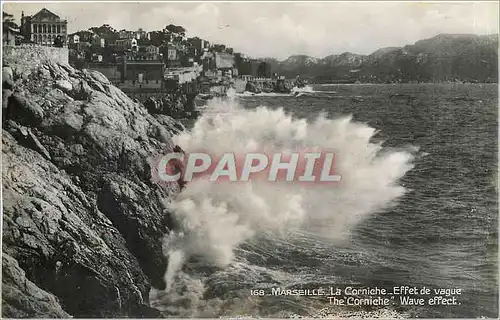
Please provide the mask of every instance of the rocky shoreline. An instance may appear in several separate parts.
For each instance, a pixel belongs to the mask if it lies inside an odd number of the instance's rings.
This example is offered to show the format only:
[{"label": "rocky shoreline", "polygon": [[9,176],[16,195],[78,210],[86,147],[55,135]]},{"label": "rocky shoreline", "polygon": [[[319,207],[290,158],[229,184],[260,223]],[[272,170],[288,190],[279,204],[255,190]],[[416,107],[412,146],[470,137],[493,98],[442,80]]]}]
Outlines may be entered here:
[{"label": "rocky shoreline", "polygon": [[171,226],[171,217],[165,205],[179,192],[175,184],[168,189],[151,182],[151,169],[147,159],[172,150],[171,137],[184,129],[183,125],[164,114],[148,112],[145,106],[132,100],[114,86],[99,72],[75,69],[67,64],[44,59],[39,61],[3,56],[2,150],[3,206],[3,317],[162,317],[161,313],[148,305],[150,286],[161,289],[165,286],[163,276],[166,266],[166,259],[163,254],[161,240]]}]

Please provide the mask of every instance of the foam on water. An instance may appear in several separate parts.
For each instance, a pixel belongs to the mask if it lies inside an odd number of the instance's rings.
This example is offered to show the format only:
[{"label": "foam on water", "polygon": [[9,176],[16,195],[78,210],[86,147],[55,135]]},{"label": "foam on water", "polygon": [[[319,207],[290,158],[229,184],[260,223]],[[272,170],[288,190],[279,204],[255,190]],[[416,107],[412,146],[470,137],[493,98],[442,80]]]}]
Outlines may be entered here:
[{"label": "foam on water", "polygon": [[291,89],[291,93],[294,94],[303,92],[306,93],[311,93],[315,92],[313,88],[309,85],[307,85],[303,87],[294,87]]},{"label": "foam on water", "polygon": [[182,265],[192,257],[201,258],[204,263],[225,269],[234,262],[236,248],[250,239],[263,234],[312,236],[333,242],[343,241],[348,231],[369,215],[392,204],[405,193],[405,189],[397,183],[412,167],[414,150],[390,150],[370,141],[377,131],[362,123],[355,123],[350,116],[337,119],[328,119],[322,114],[313,122],[294,118],[280,109],[274,110],[263,107],[249,110],[241,108],[234,99],[210,101],[207,110],[190,131],[173,138],[187,153],[203,151],[216,155],[229,151],[243,153],[259,150],[268,150],[272,152],[291,151],[309,147],[317,147],[332,150],[336,153],[335,170],[342,175],[342,181],[337,185],[317,185],[309,187],[283,182],[252,181],[247,183],[222,183],[214,184],[204,180],[192,181],[170,205],[180,229],[166,236],[164,246],[169,262],[165,275],[167,292],[155,292],[151,300],[160,305],[167,295],[170,304],[179,294],[176,288],[184,287],[182,297],[186,295],[186,286],[192,286],[188,295],[198,295],[197,306],[199,311],[203,286],[195,276],[190,276],[181,271]]},{"label": "foam on water", "polygon": [[245,92],[236,94],[236,96],[241,97],[250,97],[254,96],[261,97],[285,97],[290,96],[290,94],[284,93],[268,92],[254,93],[246,91]]}]

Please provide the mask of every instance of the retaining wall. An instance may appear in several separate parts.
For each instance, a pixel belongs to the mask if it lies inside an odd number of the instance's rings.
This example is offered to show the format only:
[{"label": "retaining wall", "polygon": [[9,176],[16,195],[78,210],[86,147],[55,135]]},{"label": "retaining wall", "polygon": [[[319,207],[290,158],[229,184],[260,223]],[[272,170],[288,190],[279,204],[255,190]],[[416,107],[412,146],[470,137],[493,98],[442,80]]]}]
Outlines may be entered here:
[{"label": "retaining wall", "polygon": [[8,65],[14,62],[17,64],[26,64],[35,67],[45,62],[50,61],[61,64],[68,64],[69,56],[68,48],[50,47],[35,45],[22,45],[18,46],[3,46],[3,65]]}]

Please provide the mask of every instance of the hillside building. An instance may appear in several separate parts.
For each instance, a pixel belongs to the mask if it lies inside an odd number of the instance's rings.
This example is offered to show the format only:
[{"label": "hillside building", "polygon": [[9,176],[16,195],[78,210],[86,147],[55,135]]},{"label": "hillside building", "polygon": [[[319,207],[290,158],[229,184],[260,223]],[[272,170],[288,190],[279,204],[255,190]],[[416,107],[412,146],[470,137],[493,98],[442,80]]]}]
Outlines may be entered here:
[{"label": "hillside building", "polygon": [[63,47],[67,47],[67,20],[62,20],[59,16],[45,8],[44,8],[32,16],[24,16],[24,12],[22,13],[21,20],[21,32],[25,39],[28,39],[32,42],[40,45],[49,46],[54,46],[54,42],[56,39],[60,39]]}]

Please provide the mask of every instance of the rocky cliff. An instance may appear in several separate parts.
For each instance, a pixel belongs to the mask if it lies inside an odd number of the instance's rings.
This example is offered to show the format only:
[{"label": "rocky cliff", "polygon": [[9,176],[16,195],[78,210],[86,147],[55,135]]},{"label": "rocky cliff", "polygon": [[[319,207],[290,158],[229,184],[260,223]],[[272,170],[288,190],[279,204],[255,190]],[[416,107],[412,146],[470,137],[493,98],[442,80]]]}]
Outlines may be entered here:
[{"label": "rocky cliff", "polygon": [[131,100],[98,72],[76,70],[65,63],[57,62],[47,57],[17,54],[3,56],[2,158],[3,198],[3,287],[2,301],[3,317],[162,317],[159,312],[149,306],[148,296],[151,286],[162,289],[166,262],[162,252],[161,237],[169,231],[170,217],[165,205],[178,191],[177,186],[161,187],[151,182],[151,171],[148,158],[171,151],[171,136],[184,128],[166,115],[148,113],[144,106]]},{"label": "rocky cliff", "polygon": [[454,81],[477,82],[498,82],[498,35],[479,36],[473,35],[442,34],[435,37],[419,41],[414,44],[401,47],[382,48],[368,55],[363,55],[346,52],[341,54],[331,55],[321,59],[304,56],[293,56],[282,62],[268,60],[272,65],[273,72],[278,72],[285,76],[294,77],[298,74],[312,78],[314,82],[351,82],[378,83],[401,82],[433,82]]}]

